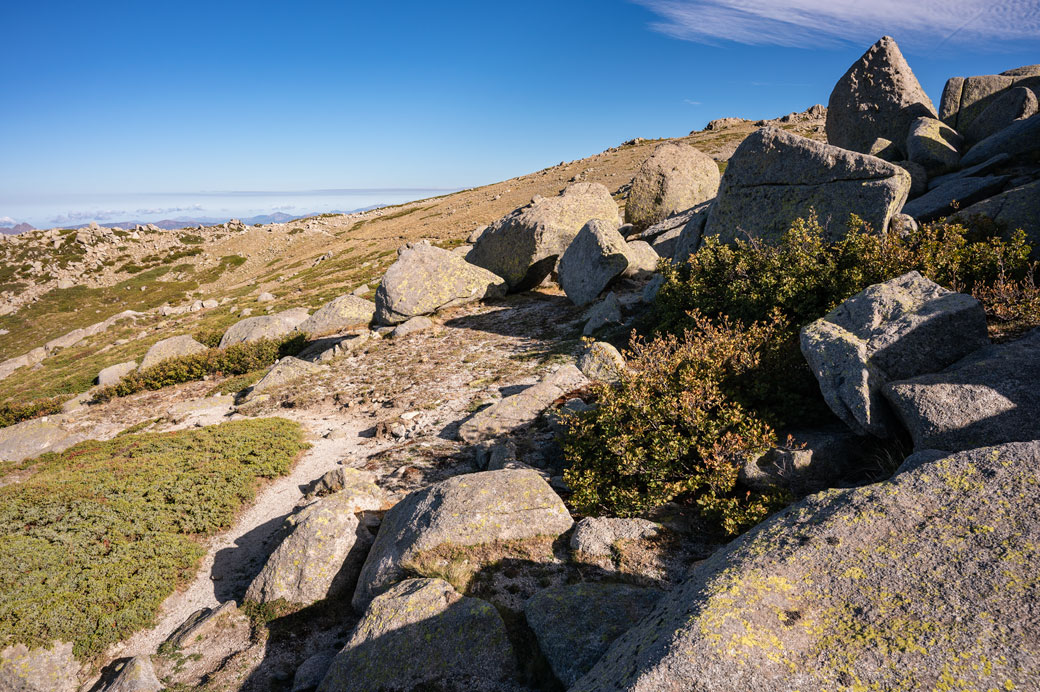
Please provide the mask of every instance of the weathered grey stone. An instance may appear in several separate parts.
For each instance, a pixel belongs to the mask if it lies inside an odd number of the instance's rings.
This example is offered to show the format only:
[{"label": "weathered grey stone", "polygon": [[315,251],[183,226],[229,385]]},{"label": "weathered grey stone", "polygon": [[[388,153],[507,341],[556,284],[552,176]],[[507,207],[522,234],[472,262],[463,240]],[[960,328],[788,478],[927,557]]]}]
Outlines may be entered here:
[{"label": "weathered grey stone", "polygon": [[116,384],[124,377],[137,369],[137,361],[129,361],[106,367],[100,371],[97,377],[97,385],[104,387]]},{"label": "weathered grey stone", "polygon": [[439,310],[488,298],[501,297],[507,290],[502,278],[487,270],[469,263],[453,252],[432,246],[427,240],[415,243],[410,243],[400,250],[398,259],[387,271],[375,294],[375,316],[378,323],[386,325],[402,324],[413,317],[432,314]]},{"label": "weathered grey stone", "polygon": [[998,154],[984,162],[961,170],[957,172],[933,178],[927,181],[927,189],[931,190],[961,178],[970,177],[982,176],[994,170],[999,168],[1012,159],[1008,154]]},{"label": "weathered grey stone", "polygon": [[262,303],[272,302],[276,300],[275,296],[269,292],[261,292],[257,298],[257,302]]},{"label": "weathered grey stone", "polygon": [[1040,507],[1040,441],[984,448],[947,456],[933,451],[912,456],[891,480],[860,488],[816,494],[779,513],[693,568],[684,583],[661,598],[652,613],[616,641],[595,667],[572,687],[570,692],[697,690],[701,692],[773,692],[777,690],[940,689],[951,679],[961,689],[1029,689],[1040,676],[1040,624],[1035,566],[1040,560],[1040,514],[1023,509]]},{"label": "weathered grey stone", "polygon": [[46,452],[60,452],[86,439],[83,435],[69,432],[53,419],[46,417],[22,422],[0,429],[0,461],[20,461],[38,456]]},{"label": "weathered grey stone", "polygon": [[988,343],[985,315],[982,306],[972,296],[948,291],[913,271],[889,281],[871,286],[847,300],[823,318],[804,327],[801,332],[801,350],[818,380],[825,400],[833,412],[856,433],[890,437],[897,429],[881,393],[881,388],[885,383],[939,370]]},{"label": "weathered grey stone", "polygon": [[585,517],[577,523],[570,540],[570,547],[575,553],[593,556],[611,556],[618,541],[626,540],[632,541],[655,537],[663,531],[663,527],[659,524],[645,519],[633,518]]},{"label": "weathered grey stone", "polygon": [[780,489],[802,496],[829,488],[858,469],[863,464],[864,444],[863,438],[839,427],[835,429],[790,432],[793,445],[774,448],[759,457],[747,459],[738,476],[739,481],[747,487],[764,491]]},{"label": "weathered grey stone", "polygon": [[979,142],[969,149],[963,157],[961,162],[963,166],[971,166],[984,162],[1001,153],[1007,154],[1014,158],[1036,157],[1040,152],[1040,115],[1035,115],[1028,118],[1018,120],[991,136]]},{"label": "weathered grey stone", "polygon": [[560,259],[557,269],[560,286],[574,305],[583,306],[594,301],[605,288],[628,268],[629,262],[626,242],[616,229],[614,222],[593,219],[584,225]]},{"label": "weathered grey stone", "polygon": [[[655,224],[627,238],[630,240],[643,240],[652,243],[654,239],[669,231],[682,230],[694,215],[695,216],[704,205],[697,205],[688,209],[678,212]],[[625,225],[631,227],[631,223]],[[623,227],[618,232],[622,232]]]},{"label": "weathered grey stone", "polygon": [[569,186],[557,197],[542,198],[516,210],[495,222],[482,234],[467,257],[469,262],[486,269],[505,279],[512,291],[531,289],[543,281],[553,270],[559,257],[567,248],[583,226],[591,219],[614,220],[618,215],[617,206],[606,187],[597,183],[576,183]]},{"label": "weathered grey stone", "polygon": [[583,336],[590,336],[608,325],[621,323],[622,317],[620,304],[615,294],[611,292],[588,311],[586,324],[583,329]]},{"label": "weathered grey stone", "polygon": [[104,692],[159,692],[162,688],[148,656],[135,656],[125,663],[117,675],[109,685],[104,688]]},{"label": "weathered grey stone", "polygon": [[363,611],[376,596],[404,577],[407,564],[422,553],[443,544],[470,546],[501,540],[514,540],[546,536],[557,536],[570,529],[573,523],[562,501],[537,472],[528,470],[501,470],[481,472],[453,477],[409,494],[386,513],[374,544],[363,567],[352,602],[357,611]]},{"label": "weathered grey stone", "polygon": [[909,173],[911,178],[911,184],[907,199],[913,199],[923,194],[928,191],[929,176],[927,171],[921,164],[911,161],[899,161],[895,164]]},{"label": "weathered grey stone", "polygon": [[720,173],[717,165],[711,157],[686,144],[669,142],[658,146],[649,158],[644,161],[633,179],[625,209],[625,220],[638,228],[645,228],[662,221],[672,214],[696,206],[716,196],[720,180]]},{"label": "weathered grey stone", "polygon": [[488,226],[486,225],[481,225],[474,229],[467,238],[467,244],[473,245],[477,242],[483,233],[487,230]]},{"label": "weathered grey stone", "polygon": [[917,221],[911,216],[907,214],[901,213],[893,216],[890,221],[889,230],[903,237],[905,237],[911,233],[917,231],[920,227]]},{"label": "weathered grey stone", "polygon": [[423,316],[418,316],[410,319],[401,324],[397,325],[388,335],[392,338],[400,338],[429,329],[435,324],[430,318]]},{"label": "weathered grey stone", "polygon": [[1007,127],[1017,120],[1030,117],[1036,114],[1038,110],[1038,101],[1036,93],[1031,89],[1023,87],[1015,87],[1004,91],[991,102],[969,125],[963,134],[967,143],[975,143],[981,141]]},{"label": "weathered grey stone", "polygon": [[626,368],[625,359],[617,349],[609,343],[601,342],[595,342],[587,347],[577,361],[577,366],[582,373],[591,380],[611,383],[618,381],[620,375]]},{"label": "weathered grey stone", "polygon": [[292,334],[308,318],[309,314],[305,308],[296,308],[265,316],[249,317],[234,324],[224,334],[219,344],[219,348],[225,348],[233,344],[254,342],[263,339],[277,340]]},{"label": "weathered grey stone", "polygon": [[252,627],[249,618],[237,608],[233,601],[228,601],[215,608],[204,608],[194,613],[171,634],[162,648],[163,653],[153,658],[157,675],[167,686],[180,685],[189,689],[197,688],[216,671],[220,669],[231,656],[250,647]]},{"label": "weathered grey stone", "polygon": [[903,169],[880,159],[831,146],[774,128],[763,128],[748,136],[732,156],[722,181],[718,197],[708,214],[704,236],[718,235],[724,242],[750,237],[776,241],[798,218],[808,218],[814,211],[831,239],[845,235],[850,215],[857,214],[877,231],[887,228],[890,217],[899,211],[907,197],[911,182],[910,175]]},{"label": "weathered grey stone", "polygon": [[662,257],[672,257],[674,254],[682,234],[682,229],[678,228],[666,232],[655,237],[652,243],[652,247],[657,254]]},{"label": "weathered grey stone", "polygon": [[948,80],[942,96],[940,112],[940,118],[953,128],[963,133],[971,129],[974,121],[995,101],[1001,97],[1006,91],[1018,87],[1027,87],[1035,90],[1040,88],[1040,71],[1034,65],[1007,71],[998,75],[984,75],[965,78],[957,77]]},{"label": "weathered grey stone", "polygon": [[987,176],[985,177],[963,177],[954,179],[905,204],[901,213],[909,215],[920,221],[929,221],[952,214],[959,208],[963,208],[990,197],[1000,192],[1008,180],[1008,176]]},{"label": "weathered grey stone", "polygon": [[941,372],[888,383],[883,390],[885,395],[910,433],[917,449],[960,450],[1005,442],[1034,440],[1040,435],[1040,329],[1035,329],[1020,340],[982,348]]},{"label": "weathered grey stone", "polygon": [[502,618],[492,605],[480,599],[460,596],[446,581],[438,579],[409,579],[394,586],[373,600],[342,651],[337,655],[318,692],[411,692],[419,690],[497,692],[515,673],[515,658]]},{"label": "weathered grey stone", "polygon": [[836,84],[829,98],[826,120],[827,140],[829,144],[867,154],[877,138],[885,138],[901,147],[906,140],[910,124],[917,117],[937,117],[933,105],[904,58],[895,40],[885,35],[876,43],[854,64]]},{"label": "weathered grey stone", "polygon": [[146,370],[170,358],[195,354],[205,352],[208,348],[188,335],[181,335],[160,340],[151,346],[141,361],[140,370]]},{"label": "weathered grey stone", "polygon": [[625,253],[628,260],[628,265],[622,276],[632,278],[644,277],[656,271],[660,258],[656,251],[645,241],[637,240],[626,243]]},{"label": "weathered grey stone", "polygon": [[568,365],[561,368],[538,383],[491,406],[476,413],[468,420],[461,424],[458,433],[459,439],[469,444],[475,444],[523,429],[537,421],[539,417],[552,402],[569,392],[584,386],[588,381],[582,373],[573,365]]},{"label": "weathered grey stone", "polygon": [[338,651],[331,649],[316,654],[308,658],[297,669],[293,678],[291,692],[314,692],[326,676]]},{"label": "weathered grey stone", "polygon": [[50,647],[30,649],[23,644],[15,644],[5,647],[0,653],[0,689],[15,692],[76,692],[79,687],[77,678],[80,667],[73,656],[73,645],[69,643],[54,642]]},{"label": "weathered grey stone", "polygon": [[867,151],[861,152],[889,161],[894,162],[905,156],[904,146],[897,145],[887,138],[879,137],[872,143]]},{"label": "weathered grey stone", "polygon": [[689,216],[688,222],[682,229],[672,249],[671,258],[678,263],[685,263],[699,247],[710,208],[714,199],[695,208]]},{"label": "weathered grey stone", "polygon": [[613,583],[579,583],[548,588],[538,592],[524,603],[525,617],[538,642],[539,647],[558,680],[568,687],[589,671],[605,652],[613,641],[649,613],[664,593],[660,590]]},{"label": "weathered grey stone", "polygon": [[385,494],[375,483],[372,474],[350,469],[342,469],[352,477],[347,488],[317,500],[287,520],[287,528],[291,531],[273,552],[246,592],[246,599],[262,603],[282,599],[288,603],[308,605],[343,593],[352,593],[365,558],[374,539],[375,519],[365,513],[381,509],[386,500]]},{"label": "weathered grey stone", "polygon": [[951,218],[967,221],[976,216],[985,216],[1005,226],[1004,238],[1008,238],[1017,229],[1023,230],[1032,249],[1031,258],[1040,261],[1040,180],[1007,191],[1001,194],[963,209]]},{"label": "weathered grey stone", "polygon": [[955,169],[960,161],[960,149],[963,144],[963,137],[941,121],[934,117],[921,117],[911,122],[906,141],[907,159],[922,165],[930,176],[940,175]]},{"label": "weathered grey stone", "polygon": [[336,298],[319,309],[300,324],[298,330],[313,337],[343,332],[349,329],[368,325],[373,319],[375,312],[375,303],[351,294],[347,294]]},{"label": "weathered grey stone", "polygon": [[273,365],[269,371],[255,384],[251,388],[249,392],[244,398],[248,401],[265,392],[322,370],[321,366],[290,356],[285,356]]}]

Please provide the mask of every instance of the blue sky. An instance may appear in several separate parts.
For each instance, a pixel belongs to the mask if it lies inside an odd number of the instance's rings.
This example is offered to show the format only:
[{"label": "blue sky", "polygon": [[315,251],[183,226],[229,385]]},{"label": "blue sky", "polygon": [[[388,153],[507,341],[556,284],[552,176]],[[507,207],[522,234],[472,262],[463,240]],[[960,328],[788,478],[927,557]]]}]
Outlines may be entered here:
[{"label": "blue sky", "polygon": [[594,153],[633,137],[680,136],[718,116],[771,117],[825,102],[834,83],[867,46],[886,32],[896,37],[926,90],[937,101],[947,76],[985,74],[1040,61],[1040,1],[847,0],[639,0],[488,2],[217,2],[10,2],[0,7],[0,201],[21,196],[214,190],[290,190],[385,187],[463,187],[495,181]]}]

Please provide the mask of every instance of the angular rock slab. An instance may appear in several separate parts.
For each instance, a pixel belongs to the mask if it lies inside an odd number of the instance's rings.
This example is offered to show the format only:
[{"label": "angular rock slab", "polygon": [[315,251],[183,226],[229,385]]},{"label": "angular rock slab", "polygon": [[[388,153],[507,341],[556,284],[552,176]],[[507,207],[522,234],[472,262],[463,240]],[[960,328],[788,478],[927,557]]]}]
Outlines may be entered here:
[{"label": "angular rock slab", "polygon": [[827,104],[826,129],[828,144],[866,154],[878,138],[887,139],[901,147],[906,140],[910,124],[917,117],[936,117],[935,108],[907,63],[894,39],[886,35],[866,51],[835,85]]},{"label": "angular rock slab", "polygon": [[905,204],[901,213],[922,221],[929,221],[952,214],[958,206],[962,207],[970,205],[999,193],[1008,180],[1007,176],[987,176],[983,177],[963,177],[954,179]]},{"label": "angular rock slab", "polygon": [[670,257],[677,263],[685,263],[699,248],[705,226],[713,200],[694,208],[690,214],[688,222],[682,229],[672,249]]},{"label": "angular rock slab", "polygon": [[121,363],[112,365],[105,368],[100,371],[97,377],[97,385],[104,387],[116,384],[124,377],[137,369],[137,361],[128,361]]},{"label": "angular rock slab", "polygon": [[701,692],[773,692],[777,690],[935,690],[954,679],[959,689],[1032,689],[1040,675],[1040,605],[1036,566],[1040,560],[1040,514],[1025,509],[1040,506],[1040,441],[979,449],[947,456],[933,451],[912,456],[891,480],[860,488],[819,493],[779,513],[694,568],[682,585],[664,596],[651,614],[621,637],[570,692],[697,690]]},{"label": "angular rock slab", "polygon": [[103,692],[158,692],[163,688],[157,678],[150,660],[147,656],[136,656],[126,662],[110,685],[105,688]]},{"label": "angular rock slab", "polygon": [[622,275],[631,278],[645,278],[656,271],[660,257],[650,244],[644,241],[638,240],[626,243],[625,253],[628,259],[628,265]]},{"label": "angular rock slab", "polygon": [[560,285],[573,304],[583,306],[593,302],[608,285],[626,271],[629,265],[628,248],[624,239],[617,230],[613,222],[594,219],[584,225],[560,259],[557,270]]},{"label": "angular rock slab", "polygon": [[1035,329],[1018,341],[984,347],[941,372],[886,384],[884,394],[909,432],[917,449],[963,450],[979,446],[1040,438],[1040,329]]},{"label": "angular rock slab", "polygon": [[265,339],[277,340],[287,336],[294,332],[310,316],[306,308],[294,308],[277,313],[273,315],[250,317],[240,321],[231,326],[224,334],[219,344],[219,348],[225,348],[231,345],[242,343],[249,343]]},{"label": "angular rock slab", "polygon": [[960,160],[960,148],[963,144],[963,137],[943,122],[933,117],[922,117],[913,121],[910,126],[905,147],[908,160],[924,167],[929,177],[946,173],[956,168]]},{"label": "angular rock slab", "polygon": [[626,369],[626,361],[620,352],[611,344],[604,342],[595,342],[586,348],[577,361],[577,368],[590,380],[612,383],[617,382],[622,374]]},{"label": "angular rock slab", "polygon": [[574,365],[566,365],[546,377],[540,382],[489,407],[478,412],[460,425],[458,435],[461,440],[469,444],[475,444],[520,430],[536,422],[539,416],[557,399],[570,392],[587,384],[588,380]]},{"label": "angular rock slab", "polygon": [[1026,233],[1027,241],[1032,248],[1031,256],[1032,260],[1040,260],[1040,180],[1007,191],[963,209],[950,218],[969,222],[975,216],[986,216],[1005,227],[1004,237],[1009,239],[1015,230],[1021,229]]},{"label": "angular rock slab", "polygon": [[984,162],[1000,154],[1006,154],[1014,158],[1035,158],[1040,155],[1040,115],[1034,115],[1030,117],[1016,121],[1007,127],[990,136],[974,145],[962,158],[961,162],[962,166],[973,166]]},{"label": "angular rock slab", "polygon": [[[966,140],[971,143],[978,142],[991,136],[1010,125],[1017,120],[1030,117],[1036,114],[1038,110],[1038,99],[1035,91],[1024,87],[1016,87],[1003,92],[983,111],[970,124],[964,134]],[[1040,79],[1036,88],[1040,89]]]},{"label": "angular rock slab", "polygon": [[364,513],[379,510],[385,502],[385,493],[373,483],[373,475],[352,469],[343,469],[349,475],[345,489],[317,500],[286,521],[291,531],[273,552],[264,567],[250,585],[245,595],[246,599],[262,603],[283,599],[288,603],[308,605],[341,593],[352,593],[362,566],[373,540],[374,521]]},{"label": "angular rock slab", "polygon": [[616,542],[624,540],[637,540],[655,537],[663,531],[663,527],[659,524],[645,519],[635,518],[585,517],[578,522],[570,540],[570,547],[575,553],[596,556],[610,556],[613,552]]},{"label": "angular rock slab", "polygon": [[808,218],[814,211],[832,239],[844,237],[850,215],[857,214],[877,232],[887,229],[891,216],[900,210],[907,198],[911,183],[910,175],[902,168],[877,158],[821,143],[768,126],[754,132],[743,141],[732,156],[722,181],[718,197],[709,211],[704,236],[719,235],[724,243],[749,236],[770,241],[778,240],[797,218]]},{"label": "angular rock slab", "polygon": [[538,642],[539,647],[558,680],[566,686],[572,685],[596,663],[615,639],[628,630],[649,613],[664,593],[660,590],[613,583],[580,583],[549,588],[538,592],[524,603],[525,617]]},{"label": "angular rock slab", "polygon": [[299,325],[298,330],[313,337],[337,333],[360,326],[366,326],[372,321],[376,309],[374,303],[352,294],[347,294],[336,298],[320,308]]},{"label": "angular rock slab", "polygon": [[686,144],[670,142],[660,145],[641,165],[632,182],[625,210],[625,221],[639,228],[645,228],[661,222],[674,213],[693,207],[716,196],[720,180],[719,167],[711,157]]},{"label": "angular rock slab", "polygon": [[818,380],[823,396],[831,410],[855,432],[884,438],[894,435],[897,429],[880,390],[885,383],[941,369],[988,343],[984,309],[974,297],[946,290],[914,271],[889,281],[871,286],[847,300],[823,318],[801,329],[801,350]]},{"label": "angular rock slab", "polygon": [[321,366],[290,356],[286,356],[278,361],[250,390],[244,400],[250,400],[266,391],[289,383],[322,370]]},{"label": "angular rock slab", "polygon": [[457,476],[410,493],[386,513],[374,544],[363,567],[352,602],[356,610],[363,612],[372,599],[405,577],[404,566],[418,554],[444,544],[467,546],[502,540],[524,539],[539,536],[556,536],[570,529],[573,522],[562,501],[537,472],[528,470],[498,470]]},{"label": "angular rock slab", "polygon": [[85,435],[70,432],[57,423],[55,416],[25,421],[0,429],[0,461],[21,461],[32,458],[48,452],[61,452],[86,439]]},{"label": "angular rock slab", "polygon": [[493,605],[480,599],[460,596],[446,581],[438,579],[409,579],[398,584],[373,600],[347,643],[334,660],[317,692],[408,692],[422,690],[453,692],[499,690],[515,673],[515,657],[501,617]]},{"label": "angular rock slab", "polygon": [[583,226],[591,219],[614,220],[618,218],[617,206],[606,187],[597,183],[576,183],[569,186],[557,197],[541,198],[524,207],[519,208],[495,222],[481,235],[466,258],[471,263],[484,268],[505,279],[511,291],[527,290],[541,283],[553,270],[559,257],[567,248]]},{"label": "angular rock slab", "polygon": [[417,316],[432,314],[439,310],[487,298],[499,297],[505,294],[506,286],[502,278],[487,270],[469,263],[457,254],[432,246],[427,240],[409,244],[400,250],[398,259],[387,271],[375,293],[375,319],[382,325],[397,325]]},{"label": "angular rock slab", "polygon": [[146,370],[168,359],[181,356],[198,354],[207,351],[207,347],[188,335],[180,335],[167,338],[153,344],[146,353],[140,364],[140,370]]}]

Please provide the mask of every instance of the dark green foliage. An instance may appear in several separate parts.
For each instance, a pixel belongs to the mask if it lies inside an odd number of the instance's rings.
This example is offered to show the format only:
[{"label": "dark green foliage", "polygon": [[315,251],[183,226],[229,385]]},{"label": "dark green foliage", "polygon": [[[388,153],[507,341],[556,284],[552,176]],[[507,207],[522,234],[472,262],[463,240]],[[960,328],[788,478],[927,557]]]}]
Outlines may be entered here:
[{"label": "dark green foliage", "polygon": [[185,382],[201,380],[206,376],[217,374],[226,376],[241,375],[267,367],[283,357],[299,353],[306,344],[306,337],[300,333],[279,341],[265,339],[249,343],[234,344],[224,349],[213,348],[201,353],[171,358],[145,370],[131,373],[116,384],[102,389],[95,394],[95,401],[106,401],[116,397],[127,396],[144,390],[156,390],[168,386]]},{"label": "dark green foliage", "polygon": [[777,245],[740,241],[727,246],[710,237],[684,266],[663,263],[664,283],[655,302],[653,339],[633,341],[629,358],[631,369],[616,387],[600,386],[598,408],[574,419],[564,447],[571,466],[566,478],[575,492],[572,501],[581,511],[632,515],[679,497],[694,502],[727,533],[739,532],[761,519],[778,499],[746,493],[736,485],[737,471],[744,460],[776,442],[772,430],[788,426],[811,426],[833,418],[799,349],[799,330],[864,288],[914,270],[953,290],[973,291],[992,319],[1013,323],[1017,329],[1040,322],[1040,294],[1035,286],[1036,268],[1028,263],[1029,249],[1021,232],[1001,241],[996,228],[970,230],[940,221],[905,236],[869,233],[853,216],[847,238],[827,243],[816,220],[797,221]]},{"label": "dark green foliage", "polygon": [[0,488],[0,641],[42,646],[54,640],[72,641],[77,658],[88,659],[98,656],[109,645],[152,623],[163,600],[181,583],[192,576],[205,550],[197,539],[230,526],[237,509],[254,497],[258,479],[284,475],[305,446],[298,424],[281,419],[258,419],[171,433],[121,436],[106,442],[84,442],[62,453],[41,456],[28,480]]},{"label": "dark green foliage", "polygon": [[0,428],[7,427],[22,421],[49,415],[60,413],[62,409],[63,399],[60,397],[39,399],[25,403],[18,403],[4,402],[0,403]]}]

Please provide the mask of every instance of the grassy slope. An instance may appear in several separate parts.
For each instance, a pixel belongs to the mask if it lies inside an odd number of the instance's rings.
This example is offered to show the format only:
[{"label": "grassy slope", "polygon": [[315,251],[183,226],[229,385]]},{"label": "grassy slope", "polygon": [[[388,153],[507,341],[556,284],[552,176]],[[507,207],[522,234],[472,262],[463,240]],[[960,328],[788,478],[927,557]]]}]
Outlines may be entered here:
[{"label": "grassy slope", "polygon": [[0,488],[0,647],[15,640],[31,645],[57,640],[74,642],[77,658],[88,659],[101,653],[105,647],[150,624],[164,599],[183,581],[192,576],[205,550],[196,538],[229,527],[237,510],[254,496],[259,479],[285,475],[304,446],[299,425],[282,419],[272,418],[228,423],[213,427],[163,434],[125,435],[106,442],[84,442],[61,454],[49,454],[37,460],[27,481]]}]

